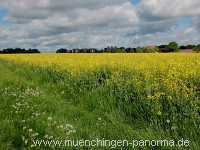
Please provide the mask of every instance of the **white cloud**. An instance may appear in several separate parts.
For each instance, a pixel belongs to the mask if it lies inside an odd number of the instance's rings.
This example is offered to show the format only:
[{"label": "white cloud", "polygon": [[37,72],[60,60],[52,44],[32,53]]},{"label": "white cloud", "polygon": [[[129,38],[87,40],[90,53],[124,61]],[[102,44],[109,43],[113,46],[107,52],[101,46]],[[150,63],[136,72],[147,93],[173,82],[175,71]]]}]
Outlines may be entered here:
[{"label": "white cloud", "polygon": [[57,14],[63,14],[68,15],[72,17],[74,17],[74,11],[84,8],[85,9],[92,9],[97,10],[95,9],[103,8],[108,6],[112,6],[116,5],[120,6],[122,4],[127,2],[127,0],[100,0],[102,1],[96,0],[72,0],[74,1],[68,0],[57,0],[59,1],[51,0],[37,0],[37,2],[34,0],[2,0],[0,3],[6,7],[8,7],[7,8],[9,12],[9,17],[13,20],[23,20],[42,19],[47,18],[52,15]]},{"label": "white cloud", "polygon": [[[200,26],[199,18],[200,14],[200,0],[173,0],[142,0],[139,5],[135,6],[128,0],[56,0],[30,0],[0,0],[0,7],[4,7],[8,12],[7,16],[4,18],[9,25],[7,27],[3,25],[0,31],[0,47],[29,47],[45,49],[51,49],[62,47],[104,47],[109,45],[126,46],[130,46],[132,47],[147,44],[151,44],[171,41],[172,40],[183,42],[189,37],[194,41],[193,37],[195,37],[195,41],[198,41],[199,37],[196,33]],[[182,16],[189,16],[193,17],[193,24],[194,25],[180,31],[177,26],[177,19]]]},{"label": "white cloud", "polygon": [[198,0],[172,0],[142,0],[141,4],[140,4],[139,8],[140,13],[144,16],[150,17],[154,17],[159,19],[162,18],[176,17],[185,16],[193,16],[200,15],[200,1]]},{"label": "white cloud", "polygon": [[[120,30],[124,30],[127,28],[133,28],[137,25],[139,21],[135,8],[129,1],[125,0],[109,0],[111,1],[104,0],[100,1],[94,0],[88,0],[83,2],[82,0],[67,1],[61,0],[57,2],[50,0],[41,0],[37,3],[32,0],[22,0],[19,2],[15,0],[11,2],[11,0],[3,4],[8,7],[8,13],[7,20],[13,25],[9,29],[10,33],[8,33],[14,40],[16,37],[21,38],[20,42],[28,40],[31,44],[30,40],[45,38],[47,41],[39,42],[37,47],[41,46],[47,48],[47,46],[52,47],[58,45],[63,45],[70,46],[81,45],[87,47],[93,46],[96,47],[102,47],[109,43],[103,42],[105,38],[112,37],[112,34],[117,32],[119,37]],[[95,31],[99,35],[92,35]],[[94,39],[101,42],[101,43],[94,42]],[[14,30],[16,35],[12,35]],[[107,34],[107,32],[111,34],[109,37]],[[114,40],[110,39],[111,44]],[[88,34],[83,37],[84,34]],[[71,39],[77,39],[75,40],[69,40]],[[29,46],[35,45],[35,41],[34,44]],[[93,43],[97,45],[91,44]],[[56,40],[59,39],[60,41]]]}]

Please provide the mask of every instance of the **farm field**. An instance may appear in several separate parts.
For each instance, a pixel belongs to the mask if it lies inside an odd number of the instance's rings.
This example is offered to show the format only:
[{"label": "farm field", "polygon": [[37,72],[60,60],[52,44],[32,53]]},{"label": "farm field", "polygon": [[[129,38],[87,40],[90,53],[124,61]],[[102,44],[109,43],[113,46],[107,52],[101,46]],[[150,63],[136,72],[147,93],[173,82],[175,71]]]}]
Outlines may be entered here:
[{"label": "farm field", "polygon": [[121,140],[125,139],[131,142],[133,139],[142,140],[159,140],[164,139],[178,141],[182,139],[190,141],[188,147],[168,146],[159,146],[155,147],[145,146],[135,146],[134,149],[157,149],[161,150],[174,149],[187,149],[196,150],[200,149],[200,54],[156,54],[38,54],[0,55],[0,149],[4,150],[21,149],[67,149],[98,150],[111,148],[129,150],[133,149],[132,144],[125,147],[117,147],[113,146],[101,147],[68,147],[55,145],[35,144],[35,140],[44,139],[48,140],[59,139],[75,139],[92,140],[97,138],[111,140]]}]

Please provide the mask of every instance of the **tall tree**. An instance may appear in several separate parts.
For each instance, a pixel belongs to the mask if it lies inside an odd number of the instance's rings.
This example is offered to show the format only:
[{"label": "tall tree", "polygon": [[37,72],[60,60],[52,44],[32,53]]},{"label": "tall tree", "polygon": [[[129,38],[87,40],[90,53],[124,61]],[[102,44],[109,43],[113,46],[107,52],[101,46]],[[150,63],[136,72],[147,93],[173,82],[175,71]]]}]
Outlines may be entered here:
[{"label": "tall tree", "polygon": [[167,47],[170,51],[177,51],[178,49],[178,44],[175,42],[170,42]]}]

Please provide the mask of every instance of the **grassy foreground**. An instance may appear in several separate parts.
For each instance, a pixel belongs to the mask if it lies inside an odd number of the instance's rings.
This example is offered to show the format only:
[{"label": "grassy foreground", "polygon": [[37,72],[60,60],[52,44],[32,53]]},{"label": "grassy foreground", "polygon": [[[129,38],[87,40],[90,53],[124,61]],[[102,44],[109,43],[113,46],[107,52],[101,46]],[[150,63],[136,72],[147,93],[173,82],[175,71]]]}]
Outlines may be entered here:
[{"label": "grassy foreground", "polygon": [[[165,64],[161,60],[159,65],[145,68],[137,67],[132,67],[130,70],[126,68],[114,68],[108,65],[98,67],[89,71],[83,71],[75,74],[70,71],[56,69],[50,65],[44,67],[40,65],[38,66],[12,63],[6,60],[0,60],[0,149],[10,150],[17,149],[58,149],[58,147],[46,147],[42,144],[41,147],[34,145],[33,139],[89,139],[103,138],[112,140],[123,139],[131,140],[136,139],[145,139],[150,140],[169,139],[178,140],[183,138],[190,140],[190,147],[137,147],[134,149],[185,149],[198,150],[200,146],[200,59],[195,56],[176,59],[173,64],[168,63],[164,68],[160,67]],[[99,147],[94,148],[84,147],[63,147],[60,149],[110,149],[110,147],[105,148]],[[133,149],[131,146],[117,149]]]}]

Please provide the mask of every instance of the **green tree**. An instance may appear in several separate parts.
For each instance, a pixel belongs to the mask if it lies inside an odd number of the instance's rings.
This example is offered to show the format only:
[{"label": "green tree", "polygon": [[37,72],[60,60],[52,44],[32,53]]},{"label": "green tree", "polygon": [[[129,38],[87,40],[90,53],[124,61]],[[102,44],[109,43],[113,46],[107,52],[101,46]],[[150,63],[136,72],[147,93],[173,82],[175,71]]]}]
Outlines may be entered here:
[{"label": "green tree", "polygon": [[200,44],[198,45],[194,48],[193,49],[194,51],[199,53],[200,51]]},{"label": "green tree", "polygon": [[67,53],[67,50],[62,48],[60,49],[59,49],[55,52],[58,53]]},{"label": "green tree", "polygon": [[167,47],[171,52],[178,51],[178,44],[175,42],[170,42],[167,46]]}]

